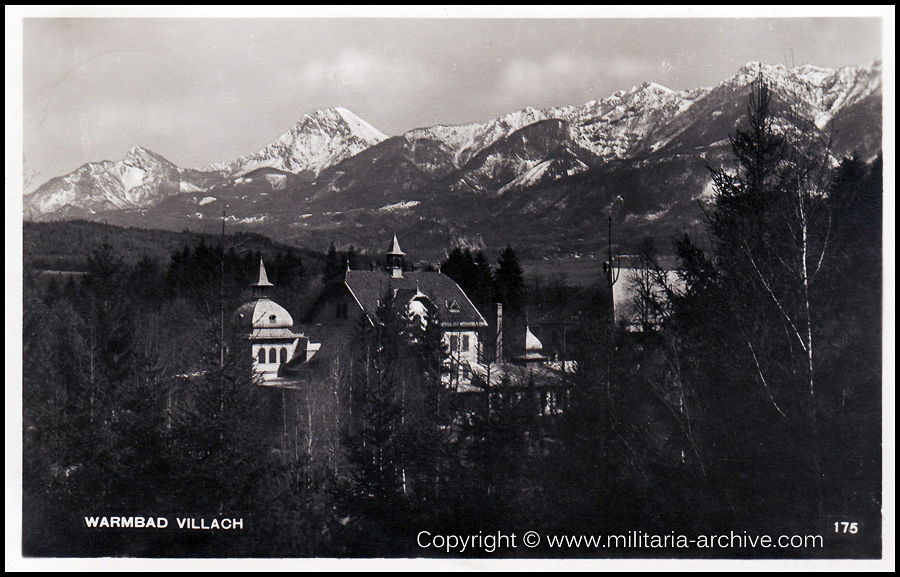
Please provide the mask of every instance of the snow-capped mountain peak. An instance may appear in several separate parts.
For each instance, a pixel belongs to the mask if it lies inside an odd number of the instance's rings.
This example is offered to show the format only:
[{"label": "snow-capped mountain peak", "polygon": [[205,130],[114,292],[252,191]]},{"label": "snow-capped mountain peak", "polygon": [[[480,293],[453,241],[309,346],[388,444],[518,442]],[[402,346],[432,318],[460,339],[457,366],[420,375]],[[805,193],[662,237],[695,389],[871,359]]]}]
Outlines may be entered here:
[{"label": "snow-capped mountain peak", "polygon": [[[529,107],[482,122],[459,125],[438,125],[412,130],[395,139],[389,137],[346,108],[336,107],[311,111],[260,151],[200,170],[182,169],[144,147],[134,146],[122,160],[90,163],[67,175],[49,181],[25,198],[28,218],[83,217],[103,211],[145,209],[179,193],[198,196],[197,201],[236,193],[241,203],[258,193],[252,172],[263,168],[264,178],[279,182],[280,191],[290,186],[294,198],[325,199],[343,198],[343,204],[360,202],[363,193],[376,195],[377,207],[393,205],[392,194],[446,190],[517,197],[519,193],[616,163],[661,159],[674,164],[722,152],[745,107],[750,84],[761,71],[779,98],[790,105],[797,117],[812,121],[817,129],[844,135],[835,151],[860,150],[871,157],[880,148],[881,62],[875,61],[862,66],[834,69],[806,65],[794,68],[751,62],[715,86],[676,91],[650,81],[583,104],[539,109]],[[425,208],[428,200],[415,198]]]},{"label": "snow-capped mountain peak", "polygon": [[257,153],[241,157],[227,164],[217,164],[206,169],[222,171],[232,176],[239,176],[260,168],[269,167],[293,173],[308,172],[317,175],[326,168],[386,139],[386,135],[358,116],[345,108],[336,107],[319,110],[306,114],[286,132]]},{"label": "snow-capped mountain peak", "polygon": [[163,157],[141,146],[133,146],[120,163],[140,168],[150,168],[159,165],[169,165],[173,167],[176,166]]},{"label": "snow-capped mountain peak", "polygon": [[25,212],[39,215],[55,212],[65,213],[75,211],[97,212],[101,210],[141,208],[154,205],[164,198],[178,192],[182,170],[163,157],[141,146],[133,146],[122,160],[87,163],[75,171],[65,176],[50,180],[26,198]]},{"label": "snow-capped mountain peak", "polygon": [[654,82],[647,82],[642,85],[643,89],[652,91],[660,93],[671,93],[676,92],[669,88]]},{"label": "snow-capped mountain peak", "polygon": [[132,157],[145,156],[149,151],[141,146],[139,145],[135,145],[127,152],[126,159]]},{"label": "snow-capped mountain peak", "polygon": [[378,142],[385,140],[389,137],[361,118],[347,109],[342,107],[335,107],[334,109],[351,128],[354,133],[362,138],[373,141]]}]

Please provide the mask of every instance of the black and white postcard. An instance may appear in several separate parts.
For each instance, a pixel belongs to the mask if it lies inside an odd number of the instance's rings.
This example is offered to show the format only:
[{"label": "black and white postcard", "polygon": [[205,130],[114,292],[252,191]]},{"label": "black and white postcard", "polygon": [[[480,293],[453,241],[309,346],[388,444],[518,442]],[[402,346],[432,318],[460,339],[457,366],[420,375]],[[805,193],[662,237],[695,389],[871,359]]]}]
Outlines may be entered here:
[{"label": "black and white postcard", "polygon": [[894,8],[713,8],[259,8],[223,9],[155,7],[7,8],[7,568],[220,568],[272,562],[275,568],[708,569],[775,567],[891,569],[894,564]]}]

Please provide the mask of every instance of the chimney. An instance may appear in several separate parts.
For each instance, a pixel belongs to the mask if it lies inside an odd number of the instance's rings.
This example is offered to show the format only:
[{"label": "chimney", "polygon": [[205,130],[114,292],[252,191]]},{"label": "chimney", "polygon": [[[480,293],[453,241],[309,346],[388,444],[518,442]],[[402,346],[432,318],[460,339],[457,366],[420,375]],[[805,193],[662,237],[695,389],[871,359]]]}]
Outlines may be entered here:
[{"label": "chimney", "polygon": [[502,362],[503,358],[503,342],[502,323],[503,319],[502,310],[502,303],[497,303],[497,316],[495,357],[497,362]]}]

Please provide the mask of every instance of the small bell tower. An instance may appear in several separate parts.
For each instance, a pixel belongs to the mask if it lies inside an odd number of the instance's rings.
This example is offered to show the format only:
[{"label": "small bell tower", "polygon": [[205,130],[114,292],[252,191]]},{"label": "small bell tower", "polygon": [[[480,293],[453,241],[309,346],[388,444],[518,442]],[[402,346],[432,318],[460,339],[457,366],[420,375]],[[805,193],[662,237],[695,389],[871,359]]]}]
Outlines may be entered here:
[{"label": "small bell tower", "polygon": [[403,262],[403,258],[407,255],[400,249],[396,234],[394,234],[392,244],[388,252],[385,252],[388,270],[390,271],[393,278],[402,278]]},{"label": "small bell tower", "polygon": [[260,260],[259,274],[257,282],[252,285],[252,298],[255,299],[268,298],[269,291],[274,285],[268,281],[266,272],[262,258]]}]

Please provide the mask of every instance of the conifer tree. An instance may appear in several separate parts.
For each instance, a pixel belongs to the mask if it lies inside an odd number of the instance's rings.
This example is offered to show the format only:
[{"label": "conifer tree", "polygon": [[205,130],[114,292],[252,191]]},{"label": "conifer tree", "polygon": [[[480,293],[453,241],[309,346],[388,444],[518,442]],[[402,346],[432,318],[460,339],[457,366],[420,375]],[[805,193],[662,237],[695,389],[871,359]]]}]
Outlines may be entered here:
[{"label": "conifer tree", "polygon": [[470,249],[464,249],[460,247],[455,247],[448,255],[441,265],[441,272],[457,282],[461,289],[468,294],[473,294],[477,280],[477,272],[475,262]]},{"label": "conifer tree", "polygon": [[346,257],[347,267],[351,270],[359,270],[359,256],[355,247],[352,244],[348,249]]},{"label": "conifer tree", "polygon": [[323,275],[323,283],[326,284],[336,279],[340,278],[346,269],[346,265],[344,260],[338,253],[334,244],[335,243],[331,243],[329,250],[326,256]]},{"label": "conifer tree", "polygon": [[398,507],[402,499],[403,487],[400,438],[403,411],[401,383],[402,337],[403,326],[394,309],[394,294],[389,290],[384,293],[372,318],[361,316],[356,335],[356,355],[352,380],[352,411],[354,422],[347,438],[348,458],[353,467],[348,492],[351,503],[372,515],[379,517]]},{"label": "conifer tree", "polygon": [[[824,462],[840,452],[834,448],[824,451],[822,434],[830,412],[828,390],[822,388],[823,369],[839,340],[823,327],[837,312],[830,270],[845,261],[835,245],[843,216],[835,207],[835,195],[827,190],[831,163],[827,143],[813,127],[778,120],[792,120],[790,99],[778,99],[761,75],[752,86],[746,122],[731,140],[738,170],[712,169],[715,205],[709,213],[710,250],[702,250],[692,238],[684,237],[675,244],[682,262],[679,271],[685,290],[670,290],[666,322],[671,382],[680,388],[679,417],[702,471],[710,475],[709,487],[718,486],[722,509],[732,508],[748,519],[787,517],[811,519],[825,514],[824,488],[828,475]],[[764,499],[752,496],[759,484],[770,487]],[[753,473],[749,472],[739,463],[753,463]]]},{"label": "conifer tree", "polygon": [[514,313],[522,311],[524,306],[525,291],[524,272],[515,251],[511,246],[507,246],[501,253],[498,262],[498,266],[494,275],[498,301],[503,303],[505,308]]},{"label": "conifer tree", "polygon": [[493,289],[494,281],[494,272],[486,256],[483,251],[479,251],[474,255],[475,280],[472,295],[473,302],[478,306],[483,315],[488,312],[494,300],[494,293]]}]

